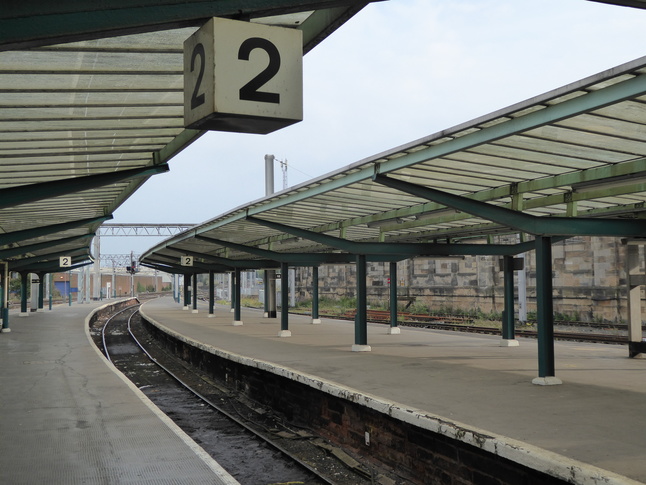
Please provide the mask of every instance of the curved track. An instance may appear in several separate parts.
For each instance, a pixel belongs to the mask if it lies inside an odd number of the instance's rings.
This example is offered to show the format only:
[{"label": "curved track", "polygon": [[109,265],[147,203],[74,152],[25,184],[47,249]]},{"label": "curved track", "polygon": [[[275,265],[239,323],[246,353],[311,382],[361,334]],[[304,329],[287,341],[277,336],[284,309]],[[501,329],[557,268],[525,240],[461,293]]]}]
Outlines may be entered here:
[{"label": "curved track", "polygon": [[[185,366],[159,361],[147,347],[146,336],[140,330],[134,331],[135,322],[139,319],[137,306],[117,312],[108,319],[100,330],[100,343],[107,358],[134,382],[153,401],[241,483],[264,485],[268,483],[329,484],[371,484],[371,472],[364,469],[350,469],[335,458],[336,466],[324,465],[325,470],[314,459],[315,466],[306,463],[298,451],[302,448],[317,448],[308,442],[318,439],[309,433],[277,425],[274,421],[269,425],[262,423],[264,412],[250,418],[250,410],[239,403],[232,406],[233,399],[228,391],[204,383],[203,378],[188,374]],[[329,455],[329,451],[321,447],[320,452],[324,455]],[[281,441],[289,446],[281,446]]]}]

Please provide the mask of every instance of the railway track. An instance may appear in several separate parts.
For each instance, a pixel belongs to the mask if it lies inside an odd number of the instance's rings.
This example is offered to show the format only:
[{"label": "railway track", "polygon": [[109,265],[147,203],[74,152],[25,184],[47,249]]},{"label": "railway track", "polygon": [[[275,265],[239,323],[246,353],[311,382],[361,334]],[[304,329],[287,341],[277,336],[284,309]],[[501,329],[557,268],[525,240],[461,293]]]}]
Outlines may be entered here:
[{"label": "railway track", "polygon": [[[570,340],[600,343],[619,344],[628,344],[627,338],[624,336],[579,332],[559,331],[554,331],[554,338],[558,340]],[[500,335],[502,331],[498,328],[467,325],[439,324],[434,324],[415,322],[408,322],[401,325],[407,326],[457,331],[486,334],[495,335]],[[515,335],[528,338],[536,338],[538,333],[534,330],[522,329],[515,329]]]},{"label": "railway track", "polygon": [[253,403],[246,402],[206,377],[198,374],[196,370],[160,351],[141,324],[137,306],[126,309],[110,317],[107,321],[92,329],[94,340],[109,360],[127,376],[164,412],[169,416],[233,476],[241,483],[263,485],[271,483],[362,485],[372,484],[375,471],[364,467],[340,450],[331,450],[331,446],[306,430],[294,429],[265,409],[260,409]]},{"label": "railway track", "polygon": [[[424,315],[398,312],[398,325],[412,327],[497,335],[501,335],[501,329],[496,327],[478,326],[471,324],[474,320],[468,317],[451,315]],[[554,339],[614,344],[628,344],[627,337],[622,335],[613,335],[606,333],[599,333],[555,330]],[[599,332],[603,330],[610,331],[619,331],[626,330],[626,325],[587,323],[570,321],[564,322],[556,321],[555,326],[582,327]],[[367,318],[370,323],[390,324],[390,311],[367,310]],[[536,330],[518,328],[514,331],[516,336],[531,338],[536,338],[537,334]],[[343,320],[354,320],[355,316],[354,310],[339,314],[320,315]]]}]

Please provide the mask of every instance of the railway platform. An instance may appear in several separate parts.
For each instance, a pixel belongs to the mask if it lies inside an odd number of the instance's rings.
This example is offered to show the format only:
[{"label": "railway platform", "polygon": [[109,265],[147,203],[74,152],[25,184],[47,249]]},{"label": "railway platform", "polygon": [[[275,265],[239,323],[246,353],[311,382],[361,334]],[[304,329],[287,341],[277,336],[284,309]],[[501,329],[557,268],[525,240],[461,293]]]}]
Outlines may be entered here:
[{"label": "railway platform", "polygon": [[627,358],[626,346],[559,341],[555,343],[556,371],[563,384],[555,386],[537,386],[531,382],[536,375],[537,342],[521,338],[519,347],[500,347],[500,337],[436,330],[402,328],[400,334],[389,335],[386,325],[370,324],[367,332],[371,352],[353,352],[354,327],[351,322],[327,319],[313,326],[309,317],[289,315],[291,337],[279,338],[280,319],[264,319],[261,311],[243,309],[243,325],[234,326],[230,308],[216,307],[214,318],[209,316],[206,304],[198,303],[198,313],[184,310],[169,297],[146,302],[142,309],[144,315],[169,331],[208,348],[220,349],[239,361],[322,382],[325,387],[341,389],[364,396],[366,401],[378,402],[392,414],[399,409],[402,416],[432,417],[439,423],[452,423],[461,428],[479,430],[494,440],[494,447],[506,447],[544,471],[561,467],[573,477],[571,483],[608,483],[623,484],[646,483],[646,360]]},{"label": "railway platform", "polygon": [[10,312],[11,332],[0,334],[0,483],[13,485],[56,484],[177,484],[184,483],[230,485],[238,483],[160,411],[132,384],[99,354],[86,331],[86,318],[100,303],[59,305],[43,313],[32,313],[26,318],[18,318],[18,313]]}]

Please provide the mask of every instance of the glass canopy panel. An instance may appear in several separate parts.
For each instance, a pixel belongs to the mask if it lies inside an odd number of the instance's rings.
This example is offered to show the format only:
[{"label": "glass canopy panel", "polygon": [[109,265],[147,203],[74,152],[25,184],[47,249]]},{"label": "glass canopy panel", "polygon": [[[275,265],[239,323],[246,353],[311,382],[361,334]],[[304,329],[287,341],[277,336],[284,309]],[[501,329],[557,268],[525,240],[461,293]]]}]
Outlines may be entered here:
[{"label": "glass canopy panel", "polygon": [[[643,155],[646,151],[646,144],[638,140],[631,140],[628,136],[624,135],[609,136],[595,133],[581,129],[577,130],[554,126],[549,126],[527,132],[523,135],[543,140],[552,141],[560,143],[568,143],[578,149],[582,147],[599,150],[603,153],[607,151],[612,151],[637,155]],[[646,137],[642,134],[640,138]]]},{"label": "glass canopy panel", "polygon": [[586,146],[576,146],[571,144],[520,136],[515,136],[500,140],[497,144],[506,146],[506,147],[532,151],[536,153],[541,153],[548,159],[555,155],[569,157],[570,162],[567,168],[576,169],[586,169],[602,165],[602,163],[617,163],[628,159],[625,155],[616,153],[611,151],[598,150],[594,148]]},{"label": "glass canopy panel", "polygon": [[623,138],[646,142],[646,134],[643,123],[637,123],[590,114],[588,115],[583,115],[573,118],[560,121],[557,125],[577,130],[581,130]]}]

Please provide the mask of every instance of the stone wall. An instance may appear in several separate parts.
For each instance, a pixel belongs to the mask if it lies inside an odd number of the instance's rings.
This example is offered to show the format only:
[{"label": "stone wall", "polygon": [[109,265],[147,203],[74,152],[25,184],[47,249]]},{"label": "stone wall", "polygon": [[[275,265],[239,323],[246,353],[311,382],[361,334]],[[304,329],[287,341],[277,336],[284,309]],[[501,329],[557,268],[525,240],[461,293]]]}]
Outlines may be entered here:
[{"label": "stone wall", "polygon": [[[576,237],[552,245],[553,261],[554,310],[557,315],[566,315],[576,320],[617,322],[627,320],[624,259],[626,255],[626,248],[618,238]],[[501,313],[503,309],[503,277],[500,268],[500,256],[466,256],[462,258],[428,258],[420,257],[399,262],[397,266],[398,294],[403,301],[408,296],[436,311],[478,311],[486,313]],[[354,265],[326,265],[319,268],[320,296],[329,298],[354,297],[356,293],[356,274]],[[389,263],[368,263],[367,280],[369,303],[389,302]],[[536,311],[536,273],[535,252],[527,252],[524,272],[526,279],[527,307],[529,314]],[[311,268],[299,268],[297,272],[297,299],[311,299]],[[516,243],[516,236],[499,236],[492,242],[502,244]],[[518,271],[515,278],[516,288],[518,284]]]}]

